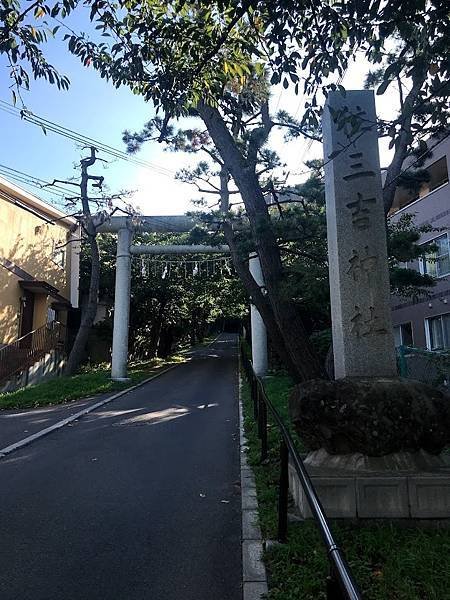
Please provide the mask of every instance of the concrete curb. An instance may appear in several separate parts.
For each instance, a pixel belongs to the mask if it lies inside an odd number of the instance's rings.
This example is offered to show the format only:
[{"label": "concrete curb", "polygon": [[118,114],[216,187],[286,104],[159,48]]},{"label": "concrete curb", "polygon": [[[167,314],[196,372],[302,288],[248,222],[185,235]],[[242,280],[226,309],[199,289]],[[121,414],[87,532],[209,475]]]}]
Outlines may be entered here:
[{"label": "concrete curb", "polygon": [[111,402],[116,399],[134,390],[159,377],[173,369],[179,366],[179,364],[175,364],[165,369],[138,383],[92,405],[46,428],[15,443],[0,449],[0,459],[4,458],[13,452],[28,445],[36,440],[46,436],[55,431],[65,426],[86,415],[100,407]]},{"label": "concrete curb", "polygon": [[268,592],[266,570],[262,559],[263,547],[262,537],[259,523],[258,506],[255,481],[253,472],[247,460],[247,440],[244,433],[243,410],[241,394],[242,382],[239,371],[239,414],[240,436],[240,459],[242,506],[242,552],[243,586],[243,600],[260,600]]}]

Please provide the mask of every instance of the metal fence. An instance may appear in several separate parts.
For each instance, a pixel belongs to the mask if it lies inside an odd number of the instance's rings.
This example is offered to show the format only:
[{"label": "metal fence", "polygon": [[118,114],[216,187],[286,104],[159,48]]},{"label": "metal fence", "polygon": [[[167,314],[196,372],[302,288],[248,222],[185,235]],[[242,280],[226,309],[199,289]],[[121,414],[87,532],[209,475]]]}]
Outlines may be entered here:
[{"label": "metal fence", "polygon": [[63,344],[63,326],[58,321],[53,321],[29,333],[10,344],[0,349],[0,382],[6,381],[17,373],[29,367],[50,351]]},{"label": "metal fence", "polygon": [[326,550],[330,568],[329,575],[326,581],[327,600],[358,600],[362,598],[361,594],[343,554],[333,537],[326,515],[302,460],[296,448],[290,433],[282,419],[268,397],[261,381],[254,372],[253,367],[241,344],[240,349],[241,363],[250,386],[254,417],[258,425],[258,434],[261,441],[261,461],[266,460],[268,453],[268,438],[267,425],[269,412],[280,434],[280,471],[278,505],[278,540],[282,543],[286,542],[288,530],[288,496],[289,490],[288,467],[290,457],[310,507],[313,518],[319,530]]},{"label": "metal fence", "polygon": [[450,386],[450,352],[446,351],[432,351],[419,348],[404,346],[400,346],[397,350],[397,354],[398,368],[400,376],[413,379],[437,387],[448,389]]}]

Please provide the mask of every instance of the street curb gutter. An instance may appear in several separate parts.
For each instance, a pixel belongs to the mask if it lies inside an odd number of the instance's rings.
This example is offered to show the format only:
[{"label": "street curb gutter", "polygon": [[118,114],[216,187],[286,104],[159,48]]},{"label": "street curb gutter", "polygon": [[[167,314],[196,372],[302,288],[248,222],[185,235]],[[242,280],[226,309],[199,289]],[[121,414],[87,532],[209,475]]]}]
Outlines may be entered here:
[{"label": "street curb gutter", "polygon": [[163,375],[169,371],[179,366],[179,364],[175,364],[165,369],[138,383],[92,405],[46,428],[15,443],[0,449],[0,459],[4,458],[13,452],[26,446],[38,439],[44,437],[86,415],[100,407],[111,402],[116,399],[134,390]]},{"label": "street curb gutter", "polygon": [[239,414],[240,436],[240,459],[242,506],[242,556],[243,590],[243,600],[259,600],[268,592],[266,570],[262,559],[263,545],[261,532],[259,524],[258,506],[255,481],[253,472],[247,460],[247,441],[244,430],[243,410],[241,394],[242,382],[239,371]]}]

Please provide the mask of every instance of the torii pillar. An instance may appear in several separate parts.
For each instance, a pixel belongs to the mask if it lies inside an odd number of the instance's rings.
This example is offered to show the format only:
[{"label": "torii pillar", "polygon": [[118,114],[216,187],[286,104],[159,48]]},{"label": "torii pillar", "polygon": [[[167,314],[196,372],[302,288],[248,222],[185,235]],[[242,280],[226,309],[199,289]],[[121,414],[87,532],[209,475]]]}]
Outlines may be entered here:
[{"label": "torii pillar", "polygon": [[129,227],[118,229],[116,265],[115,296],[115,300],[113,334],[112,353],[111,378],[116,381],[127,381],[128,336],[129,325],[130,303],[131,269],[131,257],[130,248],[134,231]]},{"label": "torii pillar", "polygon": [[[255,373],[260,377],[266,375],[268,367],[267,340],[267,331],[263,319],[253,302],[250,309],[251,323],[251,334],[252,362]],[[264,287],[264,281],[259,258],[256,253],[249,254],[249,269],[253,278],[260,288]]]}]

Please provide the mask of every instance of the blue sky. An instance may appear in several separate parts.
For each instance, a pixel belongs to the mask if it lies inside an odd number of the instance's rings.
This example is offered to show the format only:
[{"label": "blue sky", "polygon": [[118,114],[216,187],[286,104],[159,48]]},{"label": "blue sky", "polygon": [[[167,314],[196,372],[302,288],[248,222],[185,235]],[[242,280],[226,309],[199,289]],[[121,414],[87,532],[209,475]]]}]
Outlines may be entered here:
[{"label": "blue sky", "polygon": [[[83,67],[79,61],[68,52],[61,40],[52,40],[43,48],[48,59],[62,74],[66,74],[71,82],[69,91],[62,91],[42,80],[31,80],[30,91],[22,93],[26,106],[36,114],[112,146],[125,149],[120,137],[124,129],[137,130],[154,114],[153,107],[124,87],[117,89],[103,79],[91,68]],[[136,192],[133,201],[146,214],[180,214],[191,208],[189,201],[196,194],[191,187],[174,180],[175,170],[194,162],[192,157],[165,152],[162,146],[156,142],[146,144],[138,156],[170,171],[172,176],[104,156],[113,161],[105,168],[98,163],[98,174],[103,175],[112,193],[124,189]],[[0,163],[46,180],[64,179],[75,175],[73,165],[79,161],[83,151],[72,141],[49,132],[46,136],[41,129],[0,110],[0,129],[2,141],[0,145]],[[302,161],[322,155],[320,144],[309,145],[301,139],[285,146],[280,132],[273,134],[273,146],[279,151],[291,174],[290,184],[299,178],[294,174],[305,170]],[[272,108],[284,108],[292,113],[301,110],[301,99],[280,87],[273,89]],[[0,56],[0,99],[11,103],[10,81],[5,61]],[[349,89],[361,87],[365,67],[360,63],[348,72],[345,83]],[[87,16],[80,12],[70,23],[76,31],[86,29]],[[379,111],[389,104],[389,98],[378,99]],[[52,200],[50,193],[37,193],[45,199]]]},{"label": "blue sky", "polygon": [[[134,95],[126,88],[117,89],[103,79],[91,68],[86,68],[66,50],[63,41],[51,40],[44,48],[46,57],[62,74],[66,74],[71,81],[69,91],[62,91],[42,80],[31,80],[30,91],[22,93],[26,107],[36,114],[108,144],[124,150],[121,135],[124,129],[140,129],[143,123],[154,114],[153,107]],[[0,110],[0,127],[2,142],[0,146],[0,163],[47,180],[67,178],[75,174],[73,164],[79,161],[82,152],[73,141],[49,132],[45,136],[41,128],[27,123]],[[98,169],[113,192],[121,189],[134,190],[140,189],[139,201],[147,211],[155,213],[176,213],[187,207],[187,201],[192,195],[190,187],[174,181],[171,177],[105,156],[109,160],[114,161],[105,169],[99,164]],[[138,157],[151,161],[175,172],[178,163],[183,164],[183,157],[166,153],[158,143],[146,144]],[[0,57],[0,99],[12,103],[9,76],[5,60]],[[40,196],[51,199],[52,195],[42,192]],[[154,195],[160,189],[164,194]]]}]

